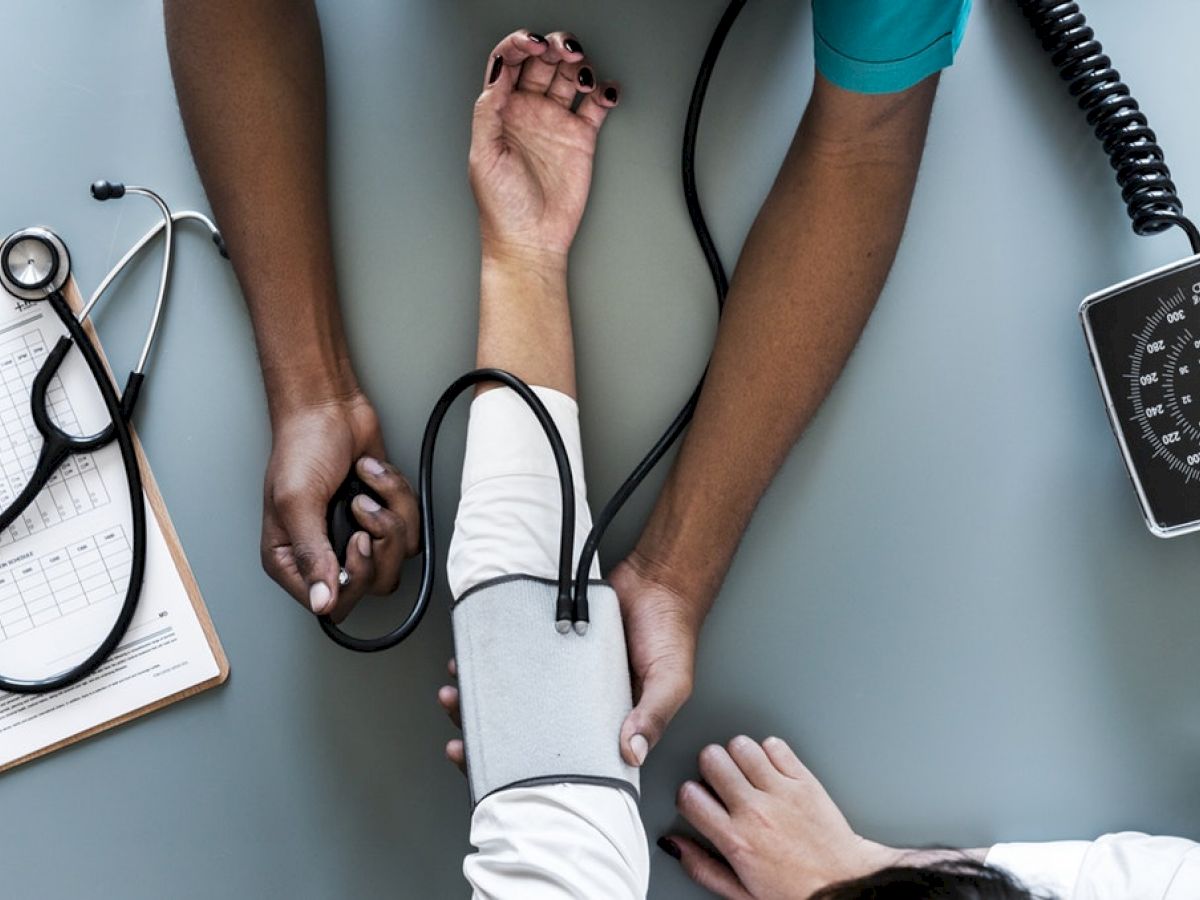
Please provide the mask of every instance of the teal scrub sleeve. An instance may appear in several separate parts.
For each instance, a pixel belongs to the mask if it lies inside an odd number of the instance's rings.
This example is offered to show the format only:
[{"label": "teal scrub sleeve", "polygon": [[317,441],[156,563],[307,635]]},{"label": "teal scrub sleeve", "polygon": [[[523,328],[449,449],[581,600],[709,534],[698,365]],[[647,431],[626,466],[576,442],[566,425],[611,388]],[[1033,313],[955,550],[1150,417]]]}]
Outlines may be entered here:
[{"label": "teal scrub sleeve", "polygon": [[962,38],[970,11],[971,0],[812,0],[815,55],[817,68],[830,81],[845,89],[861,93],[890,93],[905,90],[934,73],[951,65]]}]

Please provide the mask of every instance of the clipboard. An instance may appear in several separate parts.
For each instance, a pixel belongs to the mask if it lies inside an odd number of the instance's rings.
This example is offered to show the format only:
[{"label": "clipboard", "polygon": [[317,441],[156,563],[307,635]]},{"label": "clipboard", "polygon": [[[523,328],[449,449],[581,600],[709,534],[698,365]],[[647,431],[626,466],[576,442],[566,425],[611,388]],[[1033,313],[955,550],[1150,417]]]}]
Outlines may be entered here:
[{"label": "clipboard", "polygon": [[[206,606],[138,437],[134,431],[133,438],[139,461],[145,500],[162,536],[173,568],[181,584],[216,668],[216,674],[196,683],[118,713],[0,764],[0,772],[5,772],[22,764],[101,733],[224,683],[228,678],[230,670],[228,662]],[[82,309],[82,299],[72,275],[63,289],[63,295],[73,310]],[[112,372],[90,319],[83,326],[97,347],[111,378]],[[71,691],[74,687],[42,697],[52,698]],[[0,693],[0,699],[18,696]],[[148,547],[147,568],[153,548]],[[11,299],[8,295],[0,290],[0,297]],[[123,482],[117,490],[126,490]]]}]

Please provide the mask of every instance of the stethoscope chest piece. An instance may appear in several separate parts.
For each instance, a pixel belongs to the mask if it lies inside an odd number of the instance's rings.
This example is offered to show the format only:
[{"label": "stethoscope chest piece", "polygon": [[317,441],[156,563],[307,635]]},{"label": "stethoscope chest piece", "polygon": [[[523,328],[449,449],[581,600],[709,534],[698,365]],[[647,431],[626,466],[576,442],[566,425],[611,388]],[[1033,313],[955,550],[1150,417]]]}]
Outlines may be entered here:
[{"label": "stethoscope chest piece", "polygon": [[20,230],[8,236],[0,247],[0,284],[11,294],[23,300],[41,300],[62,289],[70,274],[70,257],[64,242],[53,232],[43,227],[35,226]]}]

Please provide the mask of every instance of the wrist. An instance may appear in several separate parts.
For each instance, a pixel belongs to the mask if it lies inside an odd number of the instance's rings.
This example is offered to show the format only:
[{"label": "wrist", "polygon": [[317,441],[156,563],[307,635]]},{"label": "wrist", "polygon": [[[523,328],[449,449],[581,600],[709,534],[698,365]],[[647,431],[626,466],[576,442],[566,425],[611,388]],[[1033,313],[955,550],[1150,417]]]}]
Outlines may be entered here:
[{"label": "wrist", "polygon": [[549,282],[565,281],[567,269],[567,253],[523,244],[485,238],[482,243],[482,271],[486,274],[501,275],[512,278],[524,278]]},{"label": "wrist", "polygon": [[876,844],[888,853],[883,857],[883,865],[878,865],[876,869],[899,865],[919,867],[966,860],[984,865],[990,848],[956,849],[905,849],[887,848]]},{"label": "wrist", "polygon": [[565,303],[567,299],[567,277],[566,256],[518,248],[492,246],[484,246],[481,264],[481,312],[488,308],[488,299],[499,299],[504,306],[519,300],[536,305],[546,303]]},{"label": "wrist", "polygon": [[859,854],[860,864],[858,877],[863,877],[888,868],[906,864],[911,857],[921,851],[896,848],[878,843],[859,837],[861,849]]},{"label": "wrist", "polygon": [[263,373],[272,425],[276,428],[282,421],[314,408],[352,403],[363,394],[346,353],[325,359],[315,358],[286,361],[275,364],[263,363]]},{"label": "wrist", "polygon": [[252,323],[272,423],[306,409],[350,399],[360,391],[351,362],[336,289],[332,285],[332,275],[306,273],[302,267],[295,277],[260,279],[250,283],[243,279],[243,288]]},{"label": "wrist", "polygon": [[[698,635],[717,593],[698,580],[687,577],[682,568],[673,567],[657,557],[647,554],[639,543],[624,559],[621,566],[644,585],[652,585],[674,599],[672,607],[679,623],[694,636]],[[621,589],[618,583],[623,577],[618,568],[610,576],[619,594]]]},{"label": "wrist", "polygon": [[728,570],[739,536],[716,532],[711,526],[713,518],[711,506],[706,512],[704,500],[676,488],[676,474],[673,470],[663,489],[630,557],[643,575],[678,595],[689,598],[706,613],[713,603]]}]

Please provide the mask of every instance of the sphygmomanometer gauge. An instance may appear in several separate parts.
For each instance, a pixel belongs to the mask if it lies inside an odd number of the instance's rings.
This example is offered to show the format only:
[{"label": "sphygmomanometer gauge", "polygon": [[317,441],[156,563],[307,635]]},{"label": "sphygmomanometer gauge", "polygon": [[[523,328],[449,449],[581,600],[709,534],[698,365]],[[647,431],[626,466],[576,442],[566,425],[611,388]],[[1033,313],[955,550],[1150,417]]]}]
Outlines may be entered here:
[{"label": "sphygmomanometer gauge", "polygon": [[1080,312],[1093,363],[1104,395],[1110,420],[1139,499],[1146,524],[1155,535],[1166,538],[1200,530],[1200,256],[1194,256],[1121,283],[1085,298]]}]

